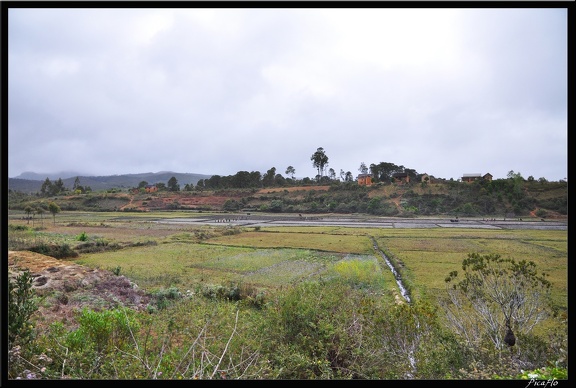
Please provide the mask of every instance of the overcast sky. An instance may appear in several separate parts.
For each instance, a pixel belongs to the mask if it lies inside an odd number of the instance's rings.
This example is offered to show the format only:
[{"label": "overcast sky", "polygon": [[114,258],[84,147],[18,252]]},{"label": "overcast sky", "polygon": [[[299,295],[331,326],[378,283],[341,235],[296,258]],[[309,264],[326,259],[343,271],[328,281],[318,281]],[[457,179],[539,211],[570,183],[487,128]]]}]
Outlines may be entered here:
[{"label": "overcast sky", "polygon": [[70,170],[92,176],[167,171],[227,176],[242,171],[267,171],[273,167],[284,177],[287,166],[294,166],[297,178],[317,176],[310,157],[321,146],[329,159],[327,168],[358,175],[360,164],[392,163],[440,178],[457,179],[468,173],[491,173],[495,179],[506,178],[509,171],[552,181],[567,178],[567,9],[558,8],[488,8],[420,9],[412,8],[208,9],[65,8],[57,9],[12,8],[8,10],[8,175],[13,178],[24,172],[49,173]]}]

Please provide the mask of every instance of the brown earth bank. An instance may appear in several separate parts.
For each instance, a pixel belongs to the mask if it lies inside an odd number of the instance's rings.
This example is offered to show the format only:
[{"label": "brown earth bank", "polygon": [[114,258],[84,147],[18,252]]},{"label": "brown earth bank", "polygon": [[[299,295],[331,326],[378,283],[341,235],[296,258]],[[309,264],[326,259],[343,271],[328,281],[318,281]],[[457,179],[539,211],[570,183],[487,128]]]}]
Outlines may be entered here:
[{"label": "brown earth bank", "polygon": [[[218,194],[181,192],[178,193],[168,192],[155,193],[147,196],[127,194],[124,196],[129,199],[129,202],[119,208],[120,211],[130,210],[144,211],[165,209],[169,209],[172,205],[177,204],[179,208],[186,209],[206,208],[209,207],[217,209],[221,209],[228,200],[240,200],[247,195],[240,191],[229,190],[231,191],[219,191]],[[331,186],[305,186],[274,188],[259,189],[252,194],[257,196],[282,192],[286,191],[292,193],[296,192],[319,191],[328,191]]]},{"label": "brown earth bank", "polygon": [[110,270],[95,269],[29,251],[8,251],[8,275],[12,280],[27,269],[33,277],[32,287],[38,296],[45,299],[38,304],[39,309],[36,313],[39,318],[39,328],[55,321],[61,321],[71,326],[75,326],[75,312],[87,307],[96,311],[117,307],[123,305],[138,310],[145,310],[151,297],[125,277],[116,275]]},{"label": "brown earth bank", "polygon": [[256,193],[261,194],[287,191],[289,192],[308,191],[314,190],[317,191],[326,191],[330,189],[330,186],[326,185],[324,186],[301,186],[291,187],[271,188],[261,189]]}]

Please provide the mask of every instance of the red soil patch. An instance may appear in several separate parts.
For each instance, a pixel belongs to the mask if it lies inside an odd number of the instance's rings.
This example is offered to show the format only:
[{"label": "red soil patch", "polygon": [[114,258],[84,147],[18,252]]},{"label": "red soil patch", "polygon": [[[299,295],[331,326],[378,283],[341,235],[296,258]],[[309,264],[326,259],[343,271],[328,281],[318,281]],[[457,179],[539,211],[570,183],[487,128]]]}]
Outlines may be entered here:
[{"label": "red soil patch", "polygon": [[238,199],[242,196],[210,195],[197,195],[175,194],[166,194],[164,193],[160,196],[154,196],[149,199],[136,199],[132,198],[130,202],[121,208],[120,210],[135,208],[143,211],[147,210],[170,209],[174,204],[178,204],[178,208],[203,208],[210,207],[221,208],[228,199]]},{"label": "red soil patch", "polygon": [[261,189],[256,193],[260,194],[264,194],[276,192],[281,192],[286,191],[290,192],[301,191],[312,191],[310,190],[319,191],[325,191],[329,190],[330,186],[298,186],[296,187],[289,187],[273,188],[269,188]]},{"label": "red soil patch", "polygon": [[[130,197],[130,202],[120,208],[120,210],[135,209],[142,211],[152,210],[169,209],[177,203],[177,208],[193,209],[198,208],[208,208],[221,209],[227,200],[235,200],[239,201],[241,198],[246,196],[246,193],[237,193],[232,191],[228,192],[219,192],[217,196],[207,193],[192,193],[184,192],[174,193],[166,192],[150,194],[149,196],[134,196]],[[329,190],[330,186],[298,186],[299,187],[264,188],[257,191],[256,194],[260,195],[288,191],[288,192],[309,191],[313,190],[318,191],[325,191]]]}]

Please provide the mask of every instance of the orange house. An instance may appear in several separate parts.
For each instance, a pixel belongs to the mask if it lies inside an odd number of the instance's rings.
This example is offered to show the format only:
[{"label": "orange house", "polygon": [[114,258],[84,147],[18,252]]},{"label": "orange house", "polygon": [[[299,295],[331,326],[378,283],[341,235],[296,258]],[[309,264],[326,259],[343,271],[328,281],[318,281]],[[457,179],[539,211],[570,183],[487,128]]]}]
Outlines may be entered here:
[{"label": "orange house", "polygon": [[359,174],[357,179],[359,185],[363,185],[368,186],[372,185],[372,175],[370,174]]},{"label": "orange house", "polygon": [[156,185],[150,185],[150,184],[145,186],[145,192],[150,193],[150,192],[154,192],[158,191],[158,189]]},{"label": "orange house", "polygon": [[475,174],[463,174],[462,179],[461,177],[462,182],[472,182],[477,180],[481,180],[492,181],[493,176],[489,173],[487,173],[482,176],[479,172]]},{"label": "orange house", "polygon": [[462,179],[461,177],[462,182],[472,182],[480,179],[481,178],[481,174],[479,173],[476,173],[472,174],[463,174]]}]

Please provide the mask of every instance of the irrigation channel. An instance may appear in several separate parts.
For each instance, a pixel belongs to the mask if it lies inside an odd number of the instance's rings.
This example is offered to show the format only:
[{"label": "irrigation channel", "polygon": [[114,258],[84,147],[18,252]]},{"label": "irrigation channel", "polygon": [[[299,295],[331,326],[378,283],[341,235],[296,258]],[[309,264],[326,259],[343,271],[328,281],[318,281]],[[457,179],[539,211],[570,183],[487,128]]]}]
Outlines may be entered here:
[{"label": "irrigation channel", "polygon": [[[379,247],[374,237],[370,236],[372,240],[374,249],[380,254],[390,269],[395,278],[397,284],[400,290],[401,295],[403,296],[407,303],[412,303],[408,292],[402,282],[401,276],[398,272],[394,267],[389,259],[385,254]],[[414,353],[411,348],[408,355],[410,363],[412,367],[412,371],[416,372],[416,360],[413,353]],[[406,378],[412,378],[413,374],[410,372],[408,372]]]},{"label": "irrigation channel", "polygon": [[[385,218],[329,217],[289,216],[285,217],[273,216],[258,216],[247,214],[239,216],[210,216],[194,218],[181,218],[157,219],[152,221],[157,223],[219,225],[225,224],[230,226],[325,226],[395,228],[464,228],[487,229],[526,229],[549,230],[567,230],[567,221],[555,221],[511,219],[480,219],[476,218],[464,219],[426,218],[422,219],[414,218],[407,219],[399,218]],[[385,254],[379,247],[375,239],[371,237],[375,251],[379,253],[393,274],[401,294],[407,303],[411,303],[411,299],[399,273]],[[412,368],[412,372],[408,372],[406,378],[411,379],[416,371],[417,365],[411,348],[408,355]]]},{"label": "irrigation channel", "polygon": [[382,257],[391,271],[395,278],[401,294],[408,303],[412,302],[411,301],[410,297],[406,288],[403,284],[401,277],[397,270],[394,267],[389,259],[385,254],[379,247],[375,239],[371,237],[373,244],[374,248]]},{"label": "irrigation channel", "polygon": [[[546,220],[498,219],[485,219],[473,218],[467,219],[425,218],[401,218],[381,217],[367,218],[350,216],[344,217],[288,215],[284,216],[276,215],[256,215],[248,213],[239,215],[216,215],[191,218],[186,217],[180,218],[161,218],[151,221],[158,223],[181,224],[225,225],[230,226],[338,226],[347,227],[406,228],[464,228],[487,229],[526,229],[549,230],[567,230],[567,220],[550,221]],[[403,284],[400,275],[390,260],[378,246],[376,240],[372,238],[375,250],[381,255],[393,274],[402,295],[407,302],[411,302],[408,292]]]}]

